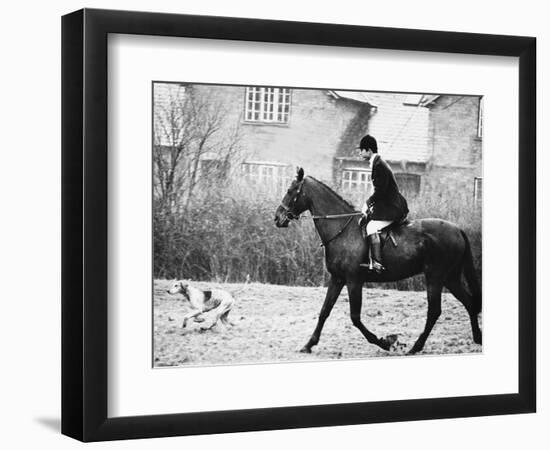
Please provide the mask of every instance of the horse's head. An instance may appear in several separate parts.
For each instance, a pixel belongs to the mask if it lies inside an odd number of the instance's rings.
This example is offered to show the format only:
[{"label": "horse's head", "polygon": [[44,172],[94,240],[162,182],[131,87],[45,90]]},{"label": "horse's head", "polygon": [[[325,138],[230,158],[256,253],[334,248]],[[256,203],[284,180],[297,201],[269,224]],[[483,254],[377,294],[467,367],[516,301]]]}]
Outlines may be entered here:
[{"label": "horse's head", "polygon": [[304,169],[300,168],[297,171],[297,177],[293,180],[280,204],[275,213],[275,223],[277,227],[287,227],[290,221],[293,220],[298,219],[300,214],[308,208],[307,202],[305,196],[303,195],[304,173]]}]

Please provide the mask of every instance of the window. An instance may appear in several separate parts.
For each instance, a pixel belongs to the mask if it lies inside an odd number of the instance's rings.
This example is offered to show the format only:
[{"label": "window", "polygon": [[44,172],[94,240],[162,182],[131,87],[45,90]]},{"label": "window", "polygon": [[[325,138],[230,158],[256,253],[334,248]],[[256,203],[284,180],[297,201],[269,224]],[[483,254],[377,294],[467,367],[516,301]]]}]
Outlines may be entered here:
[{"label": "window", "polygon": [[483,97],[479,97],[478,114],[478,120],[477,137],[482,139],[483,135]]},{"label": "window", "polygon": [[249,161],[242,164],[242,171],[246,180],[253,185],[265,187],[267,189],[271,190],[275,189],[278,195],[279,194],[285,191],[291,183],[292,177],[289,171],[289,166],[283,163],[269,162],[261,162]]},{"label": "window", "polygon": [[417,174],[409,173],[395,173],[395,177],[400,191],[405,197],[410,197],[418,195],[420,191],[421,180],[421,176]]},{"label": "window", "polygon": [[482,177],[474,177],[474,202],[475,206],[481,206],[482,202],[482,197],[483,193],[482,186]]},{"label": "window", "polygon": [[361,169],[346,169],[342,171],[342,188],[344,192],[349,193],[354,193],[358,192],[363,193],[367,193],[371,190],[371,172],[367,170]]},{"label": "window", "polygon": [[199,173],[201,177],[218,178],[225,178],[227,175],[227,171],[228,167],[226,160],[214,159],[201,159],[199,163]]},{"label": "window", "polygon": [[290,106],[290,89],[286,88],[248,87],[247,87],[246,92],[245,121],[255,122],[278,123],[287,123],[289,118]]},{"label": "window", "polygon": [[[197,165],[198,176],[206,180],[208,180],[224,178],[228,175],[229,165],[227,160],[220,155],[214,152],[205,152],[199,156],[198,167]],[[191,166],[193,166],[195,162],[194,161],[190,161]]]}]

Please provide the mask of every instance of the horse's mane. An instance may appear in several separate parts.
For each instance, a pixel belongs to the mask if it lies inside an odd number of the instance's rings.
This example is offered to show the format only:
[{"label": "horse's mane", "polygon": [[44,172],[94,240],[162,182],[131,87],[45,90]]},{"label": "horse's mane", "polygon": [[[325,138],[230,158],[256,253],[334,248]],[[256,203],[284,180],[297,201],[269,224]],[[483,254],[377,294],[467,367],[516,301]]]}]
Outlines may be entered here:
[{"label": "horse's mane", "polygon": [[332,193],[335,197],[341,201],[347,206],[353,210],[355,211],[356,209],[354,205],[345,199],[339,194],[323,182],[313,177],[308,175],[308,177],[322,186],[327,190]]}]

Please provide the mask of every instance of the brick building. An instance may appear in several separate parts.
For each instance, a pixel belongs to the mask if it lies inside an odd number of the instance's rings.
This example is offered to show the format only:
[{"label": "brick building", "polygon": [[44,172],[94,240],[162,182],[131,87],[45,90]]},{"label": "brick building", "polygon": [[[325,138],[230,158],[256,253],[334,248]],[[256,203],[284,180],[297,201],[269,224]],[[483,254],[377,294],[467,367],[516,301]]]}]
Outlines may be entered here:
[{"label": "brick building", "polygon": [[[411,95],[405,94],[269,87],[155,83],[154,88],[155,111],[188,95],[206,98],[223,114],[225,131],[219,129],[218,136],[228,135],[235,126],[239,131],[239,154],[230,161],[223,159],[222,163],[240,167],[238,174],[251,181],[263,185],[276,185],[278,190],[286,188],[298,165],[304,167],[306,173],[326,182],[352,199],[363,198],[370,187],[370,172],[367,164],[357,158],[355,149],[361,137],[368,133],[376,137],[380,152],[393,169],[400,186],[409,197],[427,190],[447,188],[474,189],[474,183],[479,195],[481,191],[481,141],[482,127],[479,97],[440,95]],[[200,155],[200,164],[205,167],[221,163],[214,147]],[[157,136],[156,145],[171,145]]]},{"label": "brick building", "polygon": [[423,105],[429,109],[429,170],[425,179],[427,189],[441,189],[458,190],[471,193],[476,203],[480,204],[482,197],[482,149],[483,127],[483,100],[481,96],[435,95],[437,96],[425,96],[422,100]]}]

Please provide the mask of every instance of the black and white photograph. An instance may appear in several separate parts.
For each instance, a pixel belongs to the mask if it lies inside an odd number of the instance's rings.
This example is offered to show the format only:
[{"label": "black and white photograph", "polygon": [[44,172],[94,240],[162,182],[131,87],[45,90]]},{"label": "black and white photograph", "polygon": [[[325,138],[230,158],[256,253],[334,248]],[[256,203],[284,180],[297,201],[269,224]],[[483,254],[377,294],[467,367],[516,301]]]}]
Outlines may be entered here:
[{"label": "black and white photograph", "polygon": [[482,353],[483,94],[359,91],[297,87],[226,85],[171,80],[152,82],[153,290],[153,368],[312,361],[420,355]]},{"label": "black and white photograph", "polygon": [[547,449],[550,394],[543,381],[550,376],[549,277],[550,234],[545,232],[549,217],[550,127],[544,126],[550,107],[550,29],[543,2],[416,1],[368,2],[227,1],[113,0],[38,2],[6,2],[2,18],[2,252],[2,449],[75,449],[87,443],[98,449],[332,450],[347,446],[386,450]]}]

